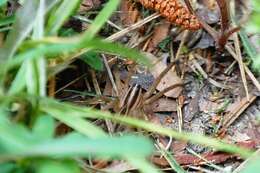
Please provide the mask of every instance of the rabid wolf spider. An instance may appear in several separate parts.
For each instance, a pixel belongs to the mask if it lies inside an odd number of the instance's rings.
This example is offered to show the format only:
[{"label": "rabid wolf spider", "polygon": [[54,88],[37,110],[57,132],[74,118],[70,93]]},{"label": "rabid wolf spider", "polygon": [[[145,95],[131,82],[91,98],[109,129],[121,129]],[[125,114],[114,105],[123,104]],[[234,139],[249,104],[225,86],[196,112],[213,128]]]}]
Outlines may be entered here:
[{"label": "rabid wolf spider", "polygon": [[147,118],[145,117],[152,112],[150,112],[151,108],[151,104],[157,100],[161,97],[166,93],[175,88],[180,87],[184,85],[183,83],[178,83],[170,86],[154,94],[158,85],[161,81],[164,76],[169,72],[175,64],[175,62],[172,62],[167,66],[153,82],[153,83],[148,89],[145,93],[143,93],[143,89],[139,87],[136,85],[129,87],[127,91],[123,96],[118,99],[116,105],[115,103],[113,107],[115,112],[123,114],[128,114],[136,117],[143,118]]}]

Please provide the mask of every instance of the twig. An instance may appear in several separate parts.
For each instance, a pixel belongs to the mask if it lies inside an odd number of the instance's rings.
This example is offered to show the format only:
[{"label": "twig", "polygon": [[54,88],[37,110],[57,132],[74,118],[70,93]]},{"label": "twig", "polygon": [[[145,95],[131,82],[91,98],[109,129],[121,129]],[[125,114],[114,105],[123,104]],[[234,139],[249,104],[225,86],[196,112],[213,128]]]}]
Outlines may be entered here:
[{"label": "twig", "polygon": [[181,42],[177,51],[175,58],[175,60],[178,60],[182,49],[185,42],[189,33],[189,30],[185,30],[182,37]]},{"label": "twig", "polygon": [[161,15],[157,13],[155,13],[142,20],[122,30],[112,35],[105,39],[108,41],[115,41],[123,36],[128,33],[138,28],[151,21],[159,17]]},{"label": "twig", "polygon": [[[95,91],[97,95],[101,96],[102,94],[97,80],[95,71],[91,70],[90,71],[92,78],[92,80]],[[106,125],[109,132],[110,133],[112,133],[114,131],[114,127],[111,121],[109,120],[105,120]],[[103,108],[102,104],[101,106],[101,110]]]},{"label": "twig", "polygon": [[178,121],[178,128],[179,132],[182,132],[183,122],[183,116],[182,111],[183,103],[181,103],[181,99],[182,98],[178,97],[177,111]]},{"label": "twig", "polygon": [[55,90],[54,95],[60,92],[71,85],[78,81],[87,75],[86,73],[80,76],[68,83],[63,86],[56,91]]},{"label": "twig", "polygon": [[184,85],[183,83],[176,83],[178,84],[174,84],[166,88],[159,92],[155,95],[148,99],[144,101],[144,104],[147,105],[152,103],[169,91],[175,88],[180,87]]},{"label": "twig", "polygon": [[[83,22],[89,23],[92,24],[93,22],[93,21],[85,17],[79,15],[75,15],[77,16],[74,16],[74,18],[82,21]],[[122,30],[122,28],[118,26],[109,20],[106,22],[113,27],[120,31]]]},{"label": "twig", "polygon": [[[260,90],[260,84],[259,82],[255,77],[248,67],[244,64],[245,71],[250,78],[251,80],[258,90],[259,92]],[[226,49],[232,56],[236,61],[239,61],[239,59],[238,59],[236,54],[233,50],[229,45],[226,45],[225,47]]]},{"label": "twig", "polygon": [[116,85],[114,80],[113,75],[109,66],[106,56],[103,54],[102,53],[102,58],[103,58],[106,69],[107,70],[110,81],[116,94],[116,96],[119,96],[119,92]]},{"label": "twig", "polygon": [[242,99],[237,107],[235,107],[233,111],[232,109],[231,112],[224,116],[225,118],[222,124],[222,129],[227,129],[240,115],[244,112],[246,108],[251,105],[251,104],[257,97],[253,95],[251,95],[249,96],[249,100],[248,102],[247,98]]},{"label": "twig", "polygon": [[247,84],[247,80],[246,78],[244,66],[241,53],[239,42],[238,35],[236,32],[234,35],[234,43],[237,56],[239,67],[240,71],[243,84],[246,94],[247,99],[249,102],[249,93]]}]

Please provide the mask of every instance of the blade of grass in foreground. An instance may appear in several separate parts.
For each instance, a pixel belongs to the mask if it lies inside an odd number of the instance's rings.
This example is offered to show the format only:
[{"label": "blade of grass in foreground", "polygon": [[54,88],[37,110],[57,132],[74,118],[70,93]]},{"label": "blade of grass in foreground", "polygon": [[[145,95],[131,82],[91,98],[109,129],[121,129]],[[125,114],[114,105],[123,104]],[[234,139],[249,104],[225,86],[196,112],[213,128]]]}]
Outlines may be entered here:
[{"label": "blade of grass in foreground", "polygon": [[[35,41],[37,42],[32,41],[30,42],[31,46],[33,44],[36,46],[14,57],[6,66],[6,68],[11,69],[18,66],[24,62],[27,59],[39,58],[41,56],[45,56],[49,58],[59,55],[64,54],[70,54],[74,53],[80,49],[84,47],[90,49],[88,50],[92,50],[103,51],[122,56],[122,57],[126,57],[129,59],[135,60],[143,64],[148,65],[150,64],[147,58],[143,55],[137,51],[133,49],[131,49],[119,44],[107,42],[100,39],[93,39],[88,42],[84,42],[82,45],[80,41],[76,42],[73,38],[69,39],[62,39],[56,38],[52,40],[49,40],[51,39],[40,41]],[[63,57],[63,61],[67,61],[71,59],[70,55],[65,57]]]},{"label": "blade of grass in foreground", "polygon": [[[105,137],[94,139],[87,138],[78,134],[70,134],[62,138],[59,138],[40,142],[36,143],[30,143],[27,145],[25,145],[21,148],[2,152],[2,149],[0,152],[0,159],[16,158],[25,157],[60,157],[58,158],[67,157],[80,157],[87,158],[91,155],[92,156],[96,156],[118,158],[139,157],[144,158],[148,156],[152,153],[153,149],[151,142],[147,139],[143,137],[133,136],[111,137]],[[3,147],[9,144],[4,143]],[[1,146],[2,144],[1,140],[0,142]]]},{"label": "blade of grass in foreground", "polygon": [[[26,80],[27,88],[28,92],[31,93],[30,92],[36,95],[44,97],[46,94],[46,84],[47,80],[46,63],[47,63],[44,57],[42,56],[35,60],[28,60],[28,64],[31,64],[31,66],[28,65],[28,69],[30,69],[31,70],[26,70],[26,74],[25,74],[27,81]],[[46,0],[40,0],[35,22],[32,34],[32,39],[42,39],[44,36],[44,24],[45,26],[44,17]],[[35,87],[30,89],[28,88],[28,84],[32,82]],[[33,79],[29,82],[28,79]]]},{"label": "blade of grass in foreground", "polygon": [[7,2],[7,0],[0,0],[0,7],[6,4]]},{"label": "blade of grass in foreground", "polygon": [[[3,62],[7,60],[12,57],[17,49],[28,35],[29,35],[33,27],[33,25],[36,19],[38,9],[38,5],[37,1],[31,0],[26,0],[22,7],[17,11],[16,16],[15,22],[14,22],[12,31],[9,33],[5,42],[2,49],[0,49],[0,62]],[[45,3],[46,1],[44,12],[45,13],[56,3],[59,1],[55,0],[46,0]]]},{"label": "blade of grass in foreground", "polygon": [[89,137],[94,138],[102,137],[106,136],[106,134],[103,130],[86,120],[80,117],[76,117],[70,114],[67,113],[69,112],[64,112],[65,110],[61,108],[59,109],[55,109],[52,107],[51,106],[48,110],[48,113],[52,115],[53,117],[66,124],[70,127],[83,134]]},{"label": "blade of grass in foreground", "polygon": [[[100,137],[96,139],[89,138],[85,136],[75,132],[69,133],[64,136],[60,136],[56,138],[53,138],[53,133],[55,128],[53,125],[53,120],[46,117],[40,120],[34,127],[32,131],[25,127],[9,121],[7,117],[3,116],[2,118],[0,115],[0,160],[6,158],[15,158],[18,156],[27,157],[31,156],[35,157],[40,156],[71,157],[82,156],[86,158],[89,154],[94,156],[115,157],[125,158],[132,157],[139,157],[144,158],[150,155],[154,148],[150,140],[144,137],[140,136],[126,135],[118,137],[110,137],[106,136]],[[48,127],[52,128],[48,135],[44,134],[44,128],[46,129]],[[49,122],[52,121],[52,126],[44,124]]]},{"label": "blade of grass in foreground", "polygon": [[47,34],[50,35],[56,35],[58,31],[61,27],[63,24],[80,3],[80,0],[64,0],[61,4],[50,16],[47,23]]},{"label": "blade of grass in foreground", "polygon": [[218,150],[233,153],[239,154],[241,157],[245,158],[249,157],[252,153],[252,151],[247,149],[236,146],[223,141],[197,134],[191,133],[180,133],[176,131],[145,121],[130,117],[127,117],[118,115],[114,115],[109,113],[96,110],[89,108],[85,108],[64,103],[59,103],[58,101],[52,100],[46,98],[40,99],[40,109],[45,112],[51,115],[50,109],[62,109],[64,113],[63,116],[67,115],[79,117],[93,118],[102,119],[108,119],[118,123],[120,123],[138,128],[141,128],[145,130],[163,135],[170,136],[176,139],[180,140],[189,141],[193,143],[199,144],[217,149]]},{"label": "blade of grass in foreground", "polygon": [[161,173],[161,171],[160,171],[154,167],[154,166],[149,163],[143,158],[138,157],[134,157],[128,156],[127,158],[128,162],[137,168],[143,173]]}]

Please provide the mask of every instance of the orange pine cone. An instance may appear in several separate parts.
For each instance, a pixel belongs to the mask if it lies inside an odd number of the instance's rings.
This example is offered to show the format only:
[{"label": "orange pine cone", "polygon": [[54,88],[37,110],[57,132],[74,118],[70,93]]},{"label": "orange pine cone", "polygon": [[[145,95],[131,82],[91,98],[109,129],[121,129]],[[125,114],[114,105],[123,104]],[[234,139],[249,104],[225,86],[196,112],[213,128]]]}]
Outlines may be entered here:
[{"label": "orange pine cone", "polygon": [[198,19],[188,11],[186,7],[185,7],[177,0],[139,0],[139,1],[143,6],[147,8],[152,9],[158,12],[164,17],[171,22],[176,24],[177,25],[181,26],[186,29],[191,30],[197,30],[201,28],[201,25]]}]

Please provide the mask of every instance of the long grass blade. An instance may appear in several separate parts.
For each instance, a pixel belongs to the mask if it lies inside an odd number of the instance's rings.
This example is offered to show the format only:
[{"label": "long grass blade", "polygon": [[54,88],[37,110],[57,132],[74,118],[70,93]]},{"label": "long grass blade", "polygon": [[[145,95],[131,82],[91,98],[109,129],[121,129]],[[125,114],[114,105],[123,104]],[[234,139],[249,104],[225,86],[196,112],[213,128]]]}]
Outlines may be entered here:
[{"label": "long grass blade", "polygon": [[49,19],[47,23],[47,30],[46,28],[47,35],[56,35],[58,31],[62,26],[63,24],[79,5],[79,2],[80,4],[81,0],[64,0],[58,8],[51,14]]},{"label": "long grass blade", "polygon": [[250,150],[236,146],[220,140],[215,139],[205,136],[197,134],[184,132],[181,133],[149,122],[129,117],[122,116],[118,115],[113,115],[109,113],[96,110],[89,108],[84,108],[77,106],[69,105],[71,104],[60,103],[56,101],[47,99],[42,99],[40,102],[40,109],[45,110],[52,108],[56,109],[58,107],[63,107],[63,109],[70,112],[70,114],[76,117],[84,117],[91,118],[108,119],[120,123],[143,129],[148,131],[172,137],[178,140],[188,141],[217,149],[218,150],[232,153],[236,153],[245,158],[249,157],[253,153]]}]

